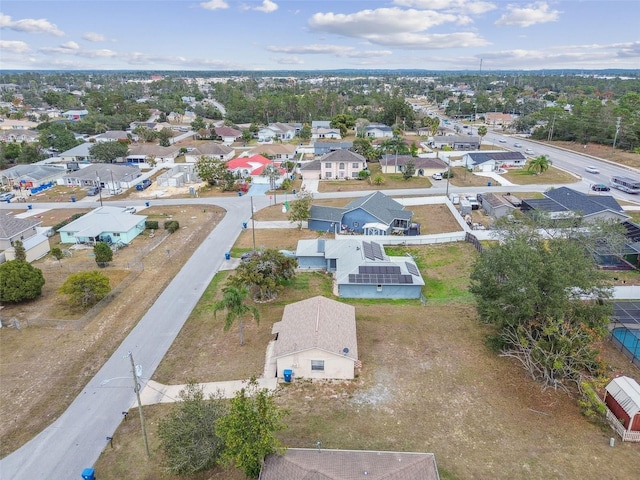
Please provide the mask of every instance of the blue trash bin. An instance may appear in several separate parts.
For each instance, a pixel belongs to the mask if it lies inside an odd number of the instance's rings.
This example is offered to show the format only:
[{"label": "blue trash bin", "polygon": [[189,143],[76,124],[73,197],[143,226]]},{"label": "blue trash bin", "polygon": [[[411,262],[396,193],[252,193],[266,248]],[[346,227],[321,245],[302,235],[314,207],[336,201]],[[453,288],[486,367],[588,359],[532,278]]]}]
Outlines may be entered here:
[{"label": "blue trash bin", "polygon": [[231,257],[230,252],[225,252],[225,260],[230,260]]},{"label": "blue trash bin", "polygon": [[95,480],[95,472],[94,468],[85,468],[82,473],[81,475],[83,480]]},{"label": "blue trash bin", "polygon": [[32,209],[32,205],[30,204],[26,207],[30,210]]},{"label": "blue trash bin", "polygon": [[285,369],[283,372],[284,381],[288,383],[291,382],[292,378],[292,373],[293,373],[291,369]]},{"label": "blue trash bin", "polygon": [[296,189],[293,189],[292,192],[295,196],[296,193]]},{"label": "blue trash bin", "polygon": [[148,207],[150,206],[150,202],[145,202],[145,206]]},{"label": "blue trash bin", "polygon": [[238,191],[238,196],[241,197],[242,195],[242,191]]},{"label": "blue trash bin", "polygon": [[491,187],[492,186],[492,182],[490,180],[487,184],[488,187]]},{"label": "blue trash bin", "polygon": [[243,222],[242,224],[242,228],[245,229],[247,229],[247,222]]},{"label": "blue trash bin", "polygon": [[71,202],[75,203],[76,201],[76,197],[74,196],[71,197]]}]

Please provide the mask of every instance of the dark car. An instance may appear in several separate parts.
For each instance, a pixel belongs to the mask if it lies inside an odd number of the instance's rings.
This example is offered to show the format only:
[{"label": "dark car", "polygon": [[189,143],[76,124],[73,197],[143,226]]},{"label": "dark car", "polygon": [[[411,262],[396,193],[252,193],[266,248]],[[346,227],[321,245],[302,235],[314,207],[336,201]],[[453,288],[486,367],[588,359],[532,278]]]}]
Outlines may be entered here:
[{"label": "dark car", "polygon": [[100,192],[100,187],[94,186],[95,187],[90,187],[86,194],[89,196],[94,196],[99,194]]},{"label": "dark car", "polygon": [[610,191],[610,189],[607,185],[603,184],[595,184],[590,188],[594,191],[602,191],[606,192]]}]

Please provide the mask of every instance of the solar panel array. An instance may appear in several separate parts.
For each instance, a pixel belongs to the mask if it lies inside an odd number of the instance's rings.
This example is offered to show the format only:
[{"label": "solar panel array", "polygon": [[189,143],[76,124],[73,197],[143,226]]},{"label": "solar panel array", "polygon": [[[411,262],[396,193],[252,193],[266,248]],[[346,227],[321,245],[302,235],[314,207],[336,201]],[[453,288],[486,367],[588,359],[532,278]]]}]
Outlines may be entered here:
[{"label": "solar panel array", "polygon": [[613,317],[616,321],[632,328],[640,326],[640,302],[628,301],[630,302],[614,302],[613,306],[614,308],[614,312]]},{"label": "solar panel array", "polygon": [[370,265],[368,266],[359,266],[359,274],[392,274],[397,275],[401,273],[401,268],[398,266],[390,266]]},{"label": "solar panel array", "polygon": [[356,284],[375,284],[379,285],[388,284],[413,284],[413,278],[411,275],[395,274],[349,274],[349,283]]},{"label": "solar panel array", "polygon": [[364,242],[363,240],[362,244],[365,257],[366,258],[370,260],[375,260],[371,244],[370,242]]},{"label": "solar panel array", "polygon": [[363,241],[362,244],[365,257],[370,260],[384,260],[385,258],[384,252],[380,244],[373,242],[369,242]]},{"label": "solar panel array", "polygon": [[420,276],[420,274],[417,268],[414,264],[407,262],[405,262],[406,267],[409,273],[416,276]]}]

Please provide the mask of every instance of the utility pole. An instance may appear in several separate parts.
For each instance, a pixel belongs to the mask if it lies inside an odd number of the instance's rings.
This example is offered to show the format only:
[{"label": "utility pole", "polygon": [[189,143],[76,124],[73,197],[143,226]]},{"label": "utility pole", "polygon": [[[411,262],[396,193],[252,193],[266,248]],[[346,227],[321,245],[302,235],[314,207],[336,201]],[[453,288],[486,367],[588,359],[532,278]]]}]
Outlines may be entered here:
[{"label": "utility pole", "polygon": [[251,205],[251,214],[252,228],[253,248],[254,252],[256,251],[255,230],[254,210],[253,201],[253,196],[250,197]]},{"label": "utility pole", "polygon": [[556,118],[556,114],[554,111],[554,115],[551,126],[549,130],[548,139],[546,140],[550,141],[552,140],[554,127]]},{"label": "utility pole", "polygon": [[148,442],[143,409],[140,397],[140,387],[133,357],[132,352],[127,352],[130,359],[132,370],[134,386],[134,390],[136,394],[140,417],[142,431],[146,452],[147,458],[150,458],[150,452]]},{"label": "utility pole", "polygon": [[612,156],[615,151],[615,147],[621,124],[621,117],[617,117],[616,125],[616,129],[614,139],[613,141]]}]

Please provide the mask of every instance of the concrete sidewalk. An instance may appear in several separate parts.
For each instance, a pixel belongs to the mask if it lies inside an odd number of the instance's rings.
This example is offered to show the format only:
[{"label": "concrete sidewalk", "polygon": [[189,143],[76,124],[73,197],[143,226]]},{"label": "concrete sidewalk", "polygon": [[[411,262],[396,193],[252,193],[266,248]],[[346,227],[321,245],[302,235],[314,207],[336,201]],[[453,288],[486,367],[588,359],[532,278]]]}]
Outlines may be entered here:
[{"label": "concrete sidewalk", "polygon": [[[142,405],[152,405],[162,403],[172,403],[180,400],[179,392],[186,387],[186,384],[178,385],[163,385],[150,379],[142,388],[140,395]],[[205,397],[220,391],[224,398],[233,398],[236,392],[248,385],[249,380],[238,380],[234,381],[230,381],[203,383],[197,385],[203,388]],[[257,378],[259,389],[266,389],[272,392],[276,390],[278,383],[278,379],[274,377],[270,378]],[[131,408],[137,407],[137,400],[131,406]]]}]

